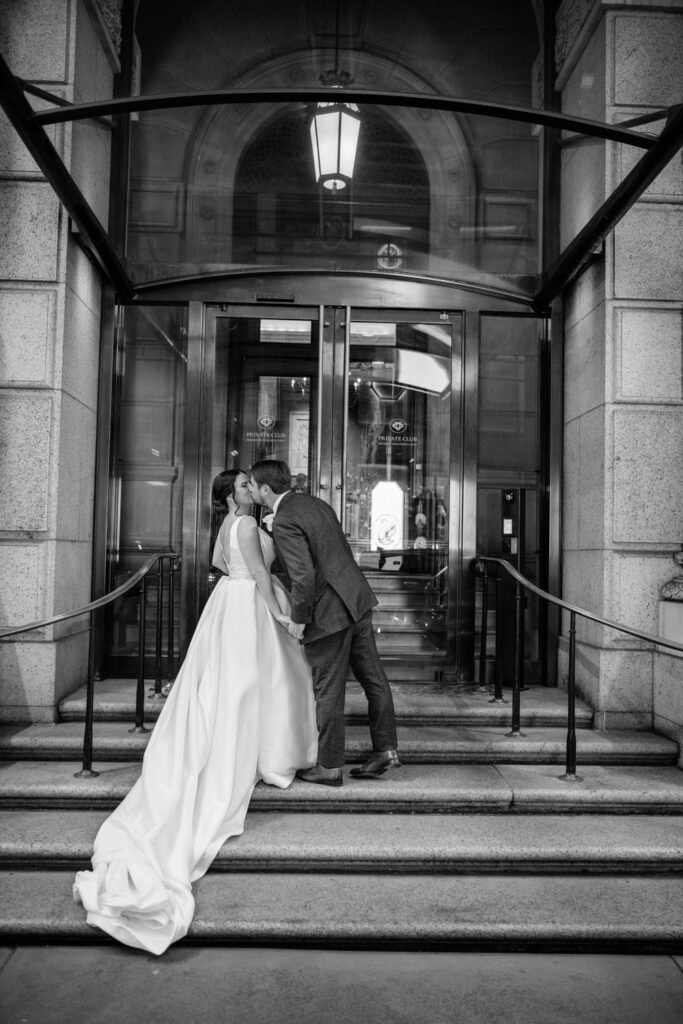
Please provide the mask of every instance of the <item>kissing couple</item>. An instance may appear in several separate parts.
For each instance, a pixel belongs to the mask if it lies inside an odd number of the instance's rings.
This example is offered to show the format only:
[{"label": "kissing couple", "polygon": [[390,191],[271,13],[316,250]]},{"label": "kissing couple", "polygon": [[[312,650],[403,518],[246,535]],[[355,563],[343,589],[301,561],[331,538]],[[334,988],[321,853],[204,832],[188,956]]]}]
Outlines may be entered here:
[{"label": "kissing couple", "polygon": [[[160,714],[145,751],[141,775],[123,801],[103,823],[95,839],[91,871],[77,872],[73,897],[84,905],[88,922],[128,945],[158,954],[187,933],[195,911],[191,884],[203,876],[226,839],[241,834],[254,786],[260,781],[286,789],[295,776],[304,782],[337,787],[344,783],[344,699],[349,666],[366,694],[372,747],[371,757],[348,773],[354,778],[376,779],[400,766],[392,694],[375,646],[371,612],[377,600],[357,564],[334,511],[323,500],[291,490],[291,469],[281,460],[262,460],[247,472],[234,470],[230,509],[220,528],[211,561],[223,574],[207,601],[174,684]],[[258,527],[251,511],[253,503],[272,510],[271,534]],[[270,572],[277,555],[281,578]]]}]

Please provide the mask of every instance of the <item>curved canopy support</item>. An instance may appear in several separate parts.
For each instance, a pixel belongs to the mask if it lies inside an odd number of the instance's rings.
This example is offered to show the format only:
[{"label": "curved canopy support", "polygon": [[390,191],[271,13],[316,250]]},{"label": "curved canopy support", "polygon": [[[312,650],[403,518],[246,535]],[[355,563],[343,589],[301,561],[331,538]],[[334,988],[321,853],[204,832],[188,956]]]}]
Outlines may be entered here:
[{"label": "curved canopy support", "polygon": [[302,102],[308,104],[324,101],[406,107],[446,111],[496,118],[546,126],[619,142],[648,150],[656,141],[658,136],[549,110],[511,106],[424,93],[399,93],[349,88],[231,89],[133,96],[51,108],[34,114],[35,121],[42,125],[138,111],[221,104],[274,103]]}]

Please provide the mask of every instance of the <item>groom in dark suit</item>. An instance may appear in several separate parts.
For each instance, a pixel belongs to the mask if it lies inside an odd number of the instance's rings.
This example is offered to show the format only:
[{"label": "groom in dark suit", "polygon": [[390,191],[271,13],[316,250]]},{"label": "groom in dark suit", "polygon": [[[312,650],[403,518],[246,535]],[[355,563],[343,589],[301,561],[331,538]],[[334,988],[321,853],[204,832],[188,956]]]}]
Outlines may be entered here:
[{"label": "groom in dark suit", "polygon": [[319,739],[317,765],[296,773],[304,781],[332,786],[342,786],[342,767],[344,763],[344,703],[348,665],[366,693],[373,752],[369,760],[349,773],[356,778],[376,778],[400,765],[392,694],[377,652],[372,626],[372,608],[378,602],[359,567],[333,510],[323,500],[291,490],[291,471],[285,462],[266,459],[251,466],[250,488],[254,501],[273,510],[272,532],[278,559],[284,572],[282,579],[290,594],[291,605],[289,633],[302,642],[312,672]]}]

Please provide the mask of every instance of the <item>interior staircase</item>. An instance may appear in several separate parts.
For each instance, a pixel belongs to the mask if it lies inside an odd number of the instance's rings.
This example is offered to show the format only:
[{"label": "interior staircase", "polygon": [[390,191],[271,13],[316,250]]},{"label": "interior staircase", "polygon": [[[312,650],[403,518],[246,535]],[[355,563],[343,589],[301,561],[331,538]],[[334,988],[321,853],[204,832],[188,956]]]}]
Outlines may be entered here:
[{"label": "interior staircase", "polygon": [[434,577],[426,573],[402,573],[365,570],[365,575],[379,602],[372,614],[378,651],[389,679],[396,681],[422,682],[439,680],[448,663],[445,645],[445,618],[439,614],[439,593],[434,584]]},{"label": "interior staircase", "polygon": [[[533,687],[522,694],[522,736],[509,737],[510,704],[492,704],[490,693],[458,693],[444,684],[393,682],[403,768],[378,781],[350,779],[339,790],[296,782],[286,791],[257,786],[242,837],[229,840],[196,888],[197,913],[186,943],[424,950],[683,952],[683,781],[676,743],[651,732],[596,731],[591,710],[580,703],[577,711],[579,783],[564,781],[566,695],[550,688]],[[83,908],[71,900],[73,873],[88,864],[97,826],[136,780],[148,736],[130,731],[134,715],[134,685],[130,679],[98,683],[94,737],[96,778],[78,778],[85,700],[81,691],[62,702],[57,724],[2,726],[0,732],[0,926],[3,942],[106,942],[106,936],[86,925]],[[347,763],[361,762],[369,749],[364,700],[357,684],[348,685]],[[147,700],[148,721],[158,714],[159,701]]]}]

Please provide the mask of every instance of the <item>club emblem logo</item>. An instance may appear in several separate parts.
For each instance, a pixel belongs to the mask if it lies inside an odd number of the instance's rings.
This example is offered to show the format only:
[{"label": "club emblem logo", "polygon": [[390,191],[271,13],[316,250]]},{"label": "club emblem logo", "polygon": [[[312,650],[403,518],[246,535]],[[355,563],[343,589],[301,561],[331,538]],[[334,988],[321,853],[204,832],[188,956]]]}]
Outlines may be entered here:
[{"label": "club emblem logo", "polygon": [[400,418],[394,418],[390,423],[391,430],[395,433],[400,434],[405,432],[407,428],[408,424],[404,419]]},{"label": "club emblem logo", "polygon": [[265,430],[271,430],[274,426],[276,422],[275,418],[271,416],[264,416],[258,419],[258,423],[261,428]]}]

